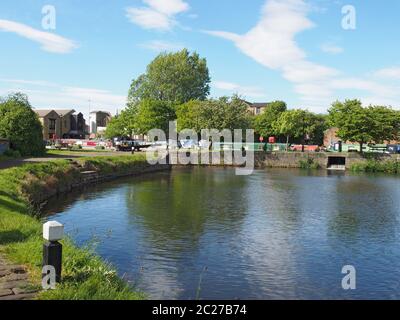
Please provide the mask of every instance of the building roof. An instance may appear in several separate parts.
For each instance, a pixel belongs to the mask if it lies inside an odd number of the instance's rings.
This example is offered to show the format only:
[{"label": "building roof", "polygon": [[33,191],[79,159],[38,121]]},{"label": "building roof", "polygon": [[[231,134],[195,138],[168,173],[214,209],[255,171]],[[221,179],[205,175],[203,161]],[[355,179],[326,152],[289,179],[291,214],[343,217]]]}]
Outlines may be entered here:
[{"label": "building roof", "polygon": [[253,108],[264,108],[268,107],[269,102],[253,103],[246,100],[241,100],[245,103],[250,107]]},{"label": "building roof", "polygon": [[50,109],[48,110],[34,110],[38,115],[38,116],[42,118],[47,116],[49,114],[54,111],[55,112],[61,117],[67,115],[71,113],[75,113],[75,110],[71,109],[67,110],[58,110]]},{"label": "building roof", "polygon": [[268,107],[268,103],[251,103],[251,107],[261,108],[265,108]]},{"label": "building roof", "polygon": [[106,114],[110,116],[111,116],[111,113],[106,111],[103,111],[97,110],[95,111],[91,111],[90,114],[94,114],[101,113]]},{"label": "building roof", "polygon": [[75,110],[73,109],[68,109],[66,110],[53,110],[58,114],[60,115],[58,116],[63,116],[67,115],[71,113],[75,113]]},{"label": "building roof", "polygon": [[54,110],[34,110],[38,115],[38,116],[42,118],[45,117]]}]

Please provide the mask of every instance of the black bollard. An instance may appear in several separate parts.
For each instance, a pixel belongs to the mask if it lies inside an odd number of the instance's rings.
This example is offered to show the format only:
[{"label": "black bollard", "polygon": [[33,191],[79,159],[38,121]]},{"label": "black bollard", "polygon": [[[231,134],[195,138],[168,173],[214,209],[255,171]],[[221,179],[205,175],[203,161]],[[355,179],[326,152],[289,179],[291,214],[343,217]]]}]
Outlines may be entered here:
[{"label": "black bollard", "polygon": [[59,283],[61,282],[62,264],[62,245],[57,241],[53,241],[49,242],[46,242],[43,246],[43,262],[42,266],[53,266],[55,270],[56,278],[56,282]]},{"label": "black bollard", "polygon": [[[43,260],[42,265],[43,267],[48,266],[54,267],[56,282],[61,283],[62,262],[62,245],[57,241],[62,240],[64,233],[64,226],[60,223],[56,221],[49,221],[43,225],[43,237],[46,241],[43,245]],[[47,274],[43,274],[42,277],[44,278]]]}]

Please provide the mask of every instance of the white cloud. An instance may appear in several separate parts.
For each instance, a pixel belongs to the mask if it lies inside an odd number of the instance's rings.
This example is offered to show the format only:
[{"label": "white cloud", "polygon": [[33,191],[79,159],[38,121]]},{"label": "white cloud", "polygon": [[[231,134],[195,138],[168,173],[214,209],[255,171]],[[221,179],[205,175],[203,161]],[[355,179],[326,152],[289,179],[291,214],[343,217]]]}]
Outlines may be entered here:
[{"label": "white cloud", "polygon": [[[305,51],[295,41],[295,35],[316,26],[307,16],[312,8],[303,0],[268,0],[263,7],[261,17],[256,26],[243,35],[218,30],[204,31],[205,33],[228,40],[233,42],[239,50],[267,68],[280,71],[283,77],[294,85],[294,89],[303,105],[315,111],[321,112],[325,111],[333,101],[345,96],[340,94],[337,90],[364,90],[368,96],[381,97],[384,99],[399,97],[398,91],[376,82],[365,80],[361,78],[350,78],[343,75],[341,71],[330,67],[315,63],[309,60]],[[399,70],[391,69],[379,72],[396,78]],[[333,53],[339,53],[342,48],[329,46],[324,48]]]},{"label": "white cloud", "polygon": [[262,88],[255,86],[245,86],[238,84],[230,82],[220,81],[216,81],[214,82],[213,83],[213,87],[220,90],[229,92],[229,94],[236,94],[236,93],[243,96],[247,98],[265,98],[266,96],[265,92]]},{"label": "white cloud", "polygon": [[181,0],[144,0],[145,3],[155,10],[166,15],[171,16],[189,10],[189,5],[185,2]]},{"label": "white cloud", "polygon": [[77,111],[88,114],[89,110],[89,99],[91,103],[92,110],[99,109],[113,113],[126,107],[126,96],[115,94],[107,90],[102,90],[91,88],[87,88],[62,85],[45,81],[12,79],[0,79],[0,95],[6,95],[13,92],[21,92],[27,94],[30,102],[33,107],[37,109],[69,109],[73,108]]},{"label": "white cloud", "polygon": [[142,0],[148,6],[139,8],[135,7],[128,7],[126,10],[126,14],[130,21],[135,24],[145,29],[153,29],[163,31],[168,31],[172,29],[177,23],[175,16],[181,13],[186,12],[190,8],[188,4],[182,0]]},{"label": "white cloud", "polygon": [[180,43],[176,43],[160,40],[153,40],[140,44],[139,46],[143,48],[158,52],[169,51],[177,51],[182,49],[186,46]]},{"label": "white cloud", "polygon": [[295,63],[303,60],[306,55],[297,45],[294,39],[296,34],[302,31],[314,27],[313,23],[305,17],[309,7],[301,0],[270,0],[264,6],[262,12],[262,16],[257,25],[244,35],[240,35],[228,32],[220,31],[210,31],[207,33],[233,41],[241,51],[268,68],[275,69],[283,68],[288,63]]},{"label": "white cloud", "polygon": [[375,76],[382,78],[393,79],[399,79],[400,81],[400,67],[393,67],[389,68],[386,68],[379,70],[375,72]]},{"label": "white cloud", "polygon": [[344,49],[341,47],[331,43],[326,43],[321,46],[321,50],[326,53],[333,54],[339,54],[344,52]]},{"label": "white cloud", "polygon": [[52,33],[41,31],[33,28],[24,24],[23,24],[8,20],[0,20],[0,31],[11,32],[30,40],[36,42],[40,44],[42,49],[49,52],[62,54],[71,52],[79,46],[73,41]]}]

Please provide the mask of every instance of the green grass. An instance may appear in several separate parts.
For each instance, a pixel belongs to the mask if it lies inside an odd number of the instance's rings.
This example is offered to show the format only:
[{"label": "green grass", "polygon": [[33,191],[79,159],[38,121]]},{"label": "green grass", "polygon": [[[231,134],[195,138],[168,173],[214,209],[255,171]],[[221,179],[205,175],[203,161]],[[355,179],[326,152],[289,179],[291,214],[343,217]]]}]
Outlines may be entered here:
[{"label": "green grass", "polygon": [[368,159],[368,161],[361,163],[356,163],[351,166],[351,171],[356,172],[368,172],[377,173],[381,172],[383,173],[400,174],[400,161],[393,160],[385,161],[381,161],[373,159]]},{"label": "green grass", "polygon": [[110,150],[86,149],[77,149],[65,150],[51,149],[47,149],[46,152],[47,155],[73,155],[81,153],[85,154],[89,154],[97,155],[95,154],[110,152],[110,153],[114,152]]},{"label": "green grass", "polygon": [[299,165],[301,169],[320,169],[321,167],[318,163],[314,162],[314,159],[310,158],[307,160],[301,160],[299,161]]},{"label": "green grass", "polygon": [[[73,181],[76,176],[76,168],[68,161],[63,160],[40,164],[32,164],[21,167],[0,171],[0,252],[6,256],[10,261],[27,266],[33,284],[39,286],[41,281],[42,237],[42,222],[36,217],[40,214],[35,208],[39,207],[34,196],[28,193],[36,189],[36,193],[45,192],[48,187],[67,185]],[[77,248],[69,238],[63,240],[63,280],[56,290],[43,291],[38,295],[38,299],[58,299],[62,300],[77,299],[100,299],[104,300],[115,299],[131,300],[144,299],[144,295],[135,291],[132,287],[119,278],[114,268],[96,255],[92,247]],[[118,170],[125,171],[145,164],[145,157],[139,155],[130,157],[109,157],[80,160],[80,165],[97,170],[114,171]]]}]

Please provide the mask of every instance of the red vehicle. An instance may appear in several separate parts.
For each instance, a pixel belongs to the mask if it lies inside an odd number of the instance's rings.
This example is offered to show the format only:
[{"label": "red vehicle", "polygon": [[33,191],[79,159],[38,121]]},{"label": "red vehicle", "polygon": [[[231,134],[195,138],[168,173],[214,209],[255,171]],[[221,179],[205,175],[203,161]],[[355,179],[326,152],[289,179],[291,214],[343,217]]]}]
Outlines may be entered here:
[{"label": "red vehicle", "polygon": [[[318,152],[320,151],[320,147],[317,145],[304,145],[304,151],[309,152]],[[290,148],[291,151],[295,151],[300,152],[302,151],[302,145],[291,145]]]}]

